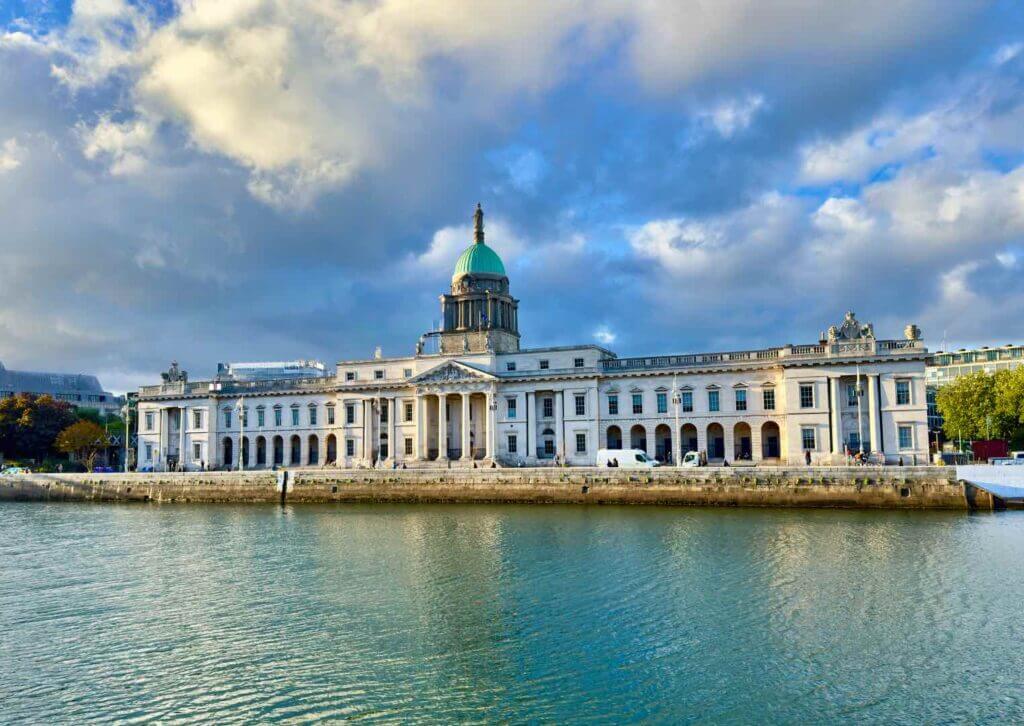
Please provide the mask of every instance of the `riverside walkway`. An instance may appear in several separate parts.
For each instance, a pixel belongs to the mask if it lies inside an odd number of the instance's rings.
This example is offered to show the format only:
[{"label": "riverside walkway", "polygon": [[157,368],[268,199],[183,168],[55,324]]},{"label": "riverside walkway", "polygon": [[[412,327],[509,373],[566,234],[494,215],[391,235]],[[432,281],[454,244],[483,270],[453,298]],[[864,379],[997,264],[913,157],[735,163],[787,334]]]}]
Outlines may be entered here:
[{"label": "riverside walkway", "polygon": [[958,480],[965,481],[978,488],[988,492],[1008,504],[1024,505],[1024,466],[965,465],[956,467]]}]

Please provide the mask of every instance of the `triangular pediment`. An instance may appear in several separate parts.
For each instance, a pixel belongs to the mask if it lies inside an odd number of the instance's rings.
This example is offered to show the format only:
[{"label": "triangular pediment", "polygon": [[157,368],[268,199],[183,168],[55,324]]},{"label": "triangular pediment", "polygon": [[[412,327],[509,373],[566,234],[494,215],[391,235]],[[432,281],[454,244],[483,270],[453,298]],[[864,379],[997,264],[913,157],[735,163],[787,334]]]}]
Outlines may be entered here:
[{"label": "triangular pediment", "polygon": [[479,382],[497,379],[493,374],[456,361],[447,361],[409,380],[412,384],[444,383],[462,381],[475,381]]}]

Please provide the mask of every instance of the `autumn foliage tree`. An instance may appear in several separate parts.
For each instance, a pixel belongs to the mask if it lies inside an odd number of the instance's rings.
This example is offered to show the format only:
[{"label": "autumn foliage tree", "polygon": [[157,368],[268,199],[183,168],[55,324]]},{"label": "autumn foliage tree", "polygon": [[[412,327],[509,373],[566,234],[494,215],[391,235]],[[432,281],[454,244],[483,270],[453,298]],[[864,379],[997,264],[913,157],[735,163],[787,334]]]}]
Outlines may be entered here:
[{"label": "autumn foliage tree", "polygon": [[25,457],[40,460],[53,452],[57,435],[76,421],[76,415],[70,404],[45,395],[20,394],[0,400],[0,450],[8,459]]},{"label": "autumn foliage tree", "polygon": [[91,471],[97,454],[110,445],[110,440],[106,431],[96,423],[86,420],[81,420],[67,427],[57,436],[56,443],[57,449],[66,454],[73,455],[84,464],[87,471]]}]

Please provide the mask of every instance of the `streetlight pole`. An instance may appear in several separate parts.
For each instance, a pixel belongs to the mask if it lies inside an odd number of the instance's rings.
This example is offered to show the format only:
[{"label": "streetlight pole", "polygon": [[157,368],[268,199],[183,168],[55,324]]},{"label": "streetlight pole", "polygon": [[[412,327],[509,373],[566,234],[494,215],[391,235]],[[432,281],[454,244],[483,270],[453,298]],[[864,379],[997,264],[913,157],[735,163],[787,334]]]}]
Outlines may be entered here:
[{"label": "streetlight pole", "polygon": [[674,375],[673,382],[672,398],[674,409],[674,429],[672,438],[674,463],[677,467],[681,465],[681,432],[679,423],[679,419],[681,399],[681,393],[677,387],[677,379]]},{"label": "streetlight pole", "polygon": [[487,447],[490,452],[492,461],[494,461],[496,452],[495,453],[496,440],[494,428],[496,420],[496,412],[498,408],[498,402],[495,394],[492,392],[490,396],[490,400],[488,407],[490,414],[487,421]]},{"label": "streetlight pole", "polygon": [[130,408],[127,401],[121,410],[124,416],[124,456],[123,467],[124,473],[128,473],[129,469],[128,457],[129,447],[129,434],[130,430],[129,425]]}]

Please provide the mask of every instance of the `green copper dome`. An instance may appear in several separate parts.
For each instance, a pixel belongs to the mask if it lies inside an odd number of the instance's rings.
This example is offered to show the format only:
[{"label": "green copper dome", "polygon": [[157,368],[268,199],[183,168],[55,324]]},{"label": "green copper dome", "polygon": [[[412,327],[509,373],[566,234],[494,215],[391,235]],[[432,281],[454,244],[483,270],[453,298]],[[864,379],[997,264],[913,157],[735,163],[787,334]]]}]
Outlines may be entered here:
[{"label": "green copper dome", "polygon": [[483,223],[483,213],[479,203],[474,216],[475,242],[463,251],[456,263],[452,279],[453,283],[459,278],[465,275],[478,274],[487,274],[502,277],[506,276],[505,268],[498,254],[484,242]]}]

